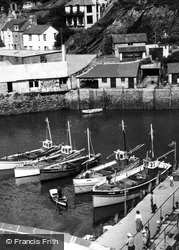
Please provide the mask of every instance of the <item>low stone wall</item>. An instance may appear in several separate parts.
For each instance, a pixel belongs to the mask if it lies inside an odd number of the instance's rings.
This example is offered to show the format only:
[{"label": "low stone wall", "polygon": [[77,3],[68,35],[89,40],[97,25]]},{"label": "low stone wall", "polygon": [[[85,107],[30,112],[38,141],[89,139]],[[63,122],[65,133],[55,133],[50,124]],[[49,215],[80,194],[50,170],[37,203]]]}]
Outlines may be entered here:
[{"label": "low stone wall", "polygon": [[19,94],[17,93],[4,95],[0,95],[0,115],[12,115],[24,113],[30,113],[66,109],[84,109],[93,108],[116,109],[138,109],[143,110],[147,109],[154,110],[160,110],[179,109],[179,89],[113,89],[77,89],[64,93],[60,92],[56,93],[33,93]]}]

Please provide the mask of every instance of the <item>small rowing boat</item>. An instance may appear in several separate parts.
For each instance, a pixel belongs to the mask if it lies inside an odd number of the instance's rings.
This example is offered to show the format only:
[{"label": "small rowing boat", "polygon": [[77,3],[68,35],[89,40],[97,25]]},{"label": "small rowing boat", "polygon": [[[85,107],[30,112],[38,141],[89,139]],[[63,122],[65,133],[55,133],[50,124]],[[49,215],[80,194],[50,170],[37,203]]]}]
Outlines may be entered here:
[{"label": "small rowing boat", "polygon": [[98,113],[103,111],[103,108],[97,108],[99,109],[95,108],[97,109],[90,109],[82,110],[82,113],[85,114],[91,114]]},{"label": "small rowing boat", "polygon": [[68,207],[68,201],[65,195],[61,193],[63,192],[62,191],[61,188],[57,188],[53,189],[50,189],[49,191],[50,197],[52,200],[53,201],[57,204],[56,205],[62,208],[65,208],[67,211]]}]

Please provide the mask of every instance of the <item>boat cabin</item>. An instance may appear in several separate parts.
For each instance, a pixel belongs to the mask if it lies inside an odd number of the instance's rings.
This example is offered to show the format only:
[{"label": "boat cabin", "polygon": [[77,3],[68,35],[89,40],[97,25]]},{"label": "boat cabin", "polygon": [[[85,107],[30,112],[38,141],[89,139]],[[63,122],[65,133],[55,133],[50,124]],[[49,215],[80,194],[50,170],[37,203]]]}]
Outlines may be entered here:
[{"label": "boat cabin", "polygon": [[127,151],[123,151],[118,149],[117,151],[114,151],[116,160],[124,161],[125,160],[128,158],[127,153]]},{"label": "boat cabin", "polygon": [[43,142],[43,148],[49,149],[52,148],[53,144],[52,141],[51,141],[47,139],[44,141]]},{"label": "boat cabin", "polygon": [[72,146],[68,145],[63,145],[61,148],[61,153],[65,155],[68,155],[72,153]]}]

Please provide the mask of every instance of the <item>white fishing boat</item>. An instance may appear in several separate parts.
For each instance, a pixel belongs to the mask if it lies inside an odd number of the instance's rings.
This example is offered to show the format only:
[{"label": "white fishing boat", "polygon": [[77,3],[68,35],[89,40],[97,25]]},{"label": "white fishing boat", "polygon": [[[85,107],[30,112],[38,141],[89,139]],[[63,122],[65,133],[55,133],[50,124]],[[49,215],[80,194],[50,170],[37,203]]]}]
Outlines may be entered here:
[{"label": "white fishing boat", "polygon": [[47,127],[46,128],[46,141],[45,139],[42,143],[42,147],[37,149],[30,150],[25,152],[5,156],[0,159],[0,170],[6,170],[13,169],[16,167],[21,166],[24,164],[26,164],[38,159],[42,159],[48,156],[61,148],[61,145],[53,145],[50,128],[48,118],[46,118]]},{"label": "white fishing boat", "polygon": [[103,108],[96,108],[94,109],[88,109],[82,110],[82,113],[85,114],[91,114],[98,113],[103,111]]},{"label": "white fishing boat", "polygon": [[124,150],[119,149],[110,156],[115,155],[115,160],[102,164],[99,165],[89,169],[87,169],[82,172],[73,179],[73,182],[75,193],[76,194],[84,193],[88,192],[92,192],[92,187],[99,182],[103,180],[104,181],[106,180],[107,176],[111,176],[111,177],[122,172],[124,168],[127,169],[125,168],[131,169],[139,165],[140,160],[136,157],[131,155],[132,153],[142,147],[145,144],[141,144],[129,151],[126,150],[126,139],[124,126],[124,122],[122,120],[122,131],[124,143]]},{"label": "white fishing boat", "polygon": [[139,197],[141,198],[152,191],[159,183],[165,179],[172,170],[172,164],[164,162],[162,159],[174,152],[174,155],[176,155],[176,147],[172,150],[169,151],[156,159],[154,158],[153,143],[153,130],[151,124],[151,134],[150,132],[152,145],[151,154],[151,158],[147,157],[142,161],[144,162],[140,166],[129,171],[125,171],[122,175],[117,175],[113,177],[110,181],[102,181],[93,186],[93,206],[94,208],[112,205],[116,204],[125,203]]},{"label": "white fishing boat", "polygon": [[69,143],[65,145],[63,143],[59,145],[59,148],[55,151],[50,154],[50,155],[39,158],[29,162],[25,162],[18,165],[14,170],[15,178],[19,178],[31,176],[40,175],[40,169],[51,166],[51,168],[53,168],[59,166],[63,166],[64,169],[64,167],[67,162],[72,163],[73,163],[76,158],[81,156],[85,149],[78,150],[74,149],[73,150],[71,136],[70,124],[68,120],[67,129],[67,140]]},{"label": "white fishing boat", "polygon": [[[65,177],[71,175],[75,175],[81,172],[84,168],[88,167],[89,168],[95,165],[99,162],[101,154],[100,153],[96,154],[94,153],[94,149],[92,149],[93,151],[93,153],[91,153],[90,148],[92,147],[92,144],[89,129],[87,129],[88,147],[88,153],[87,155],[83,155],[81,154],[71,159],[67,159],[64,161],[58,163],[52,164],[50,164],[50,165],[40,169],[40,180],[42,181],[59,178]],[[78,151],[82,153],[85,150],[83,149]]]}]

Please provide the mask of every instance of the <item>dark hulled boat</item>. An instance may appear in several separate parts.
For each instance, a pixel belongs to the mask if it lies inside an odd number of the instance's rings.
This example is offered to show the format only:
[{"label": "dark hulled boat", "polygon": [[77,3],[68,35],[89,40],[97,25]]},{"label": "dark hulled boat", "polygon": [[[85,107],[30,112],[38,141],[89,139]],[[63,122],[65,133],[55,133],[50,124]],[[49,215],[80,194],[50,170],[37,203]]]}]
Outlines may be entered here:
[{"label": "dark hulled boat", "polygon": [[[159,161],[164,157],[160,157],[154,160],[153,159],[154,155],[153,150],[153,130],[151,124],[151,130],[152,152],[152,160],[148,157],[144,159],[142,164],[138,167],[128,171],[126,171],[121,175],[117,175],[112,178],[110,182],[103,181],[96,184],[93,188],[93,208],[107,206],[115,204],[123,203],[134,199],[139,197],[143,198],[142,197],[149,193],[162,181],[167,177],[169,173],[172,169],[172,165],[163,161]],[[176,146],[174,149],[169,151],[164,156],[170,154],[176,150]]]}]

